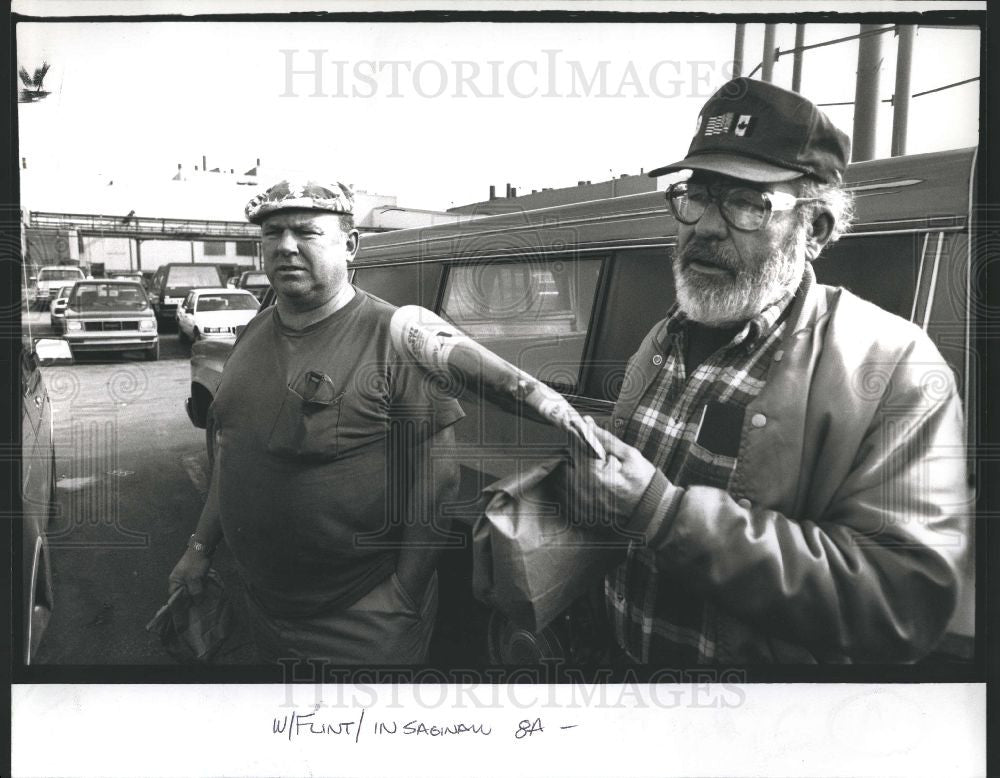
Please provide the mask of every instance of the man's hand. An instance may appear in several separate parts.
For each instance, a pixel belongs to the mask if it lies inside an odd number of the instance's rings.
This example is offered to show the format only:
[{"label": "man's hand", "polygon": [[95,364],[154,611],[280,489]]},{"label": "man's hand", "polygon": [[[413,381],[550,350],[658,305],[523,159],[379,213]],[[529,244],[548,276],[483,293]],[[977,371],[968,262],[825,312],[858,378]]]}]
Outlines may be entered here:
[{"label": "man's hand", "polygon": [[582,444],[570,447],[573,457],[569,467],[565,468],[568,491],[575,520],[587,527],[607,530],[626,526],[656,472],[655,467],[638,450],[597,426],[589,415],[585,420],[592,434],[605,448],[607,455],[604,459],[597,459]]},{"label": "man's hand", "polygon": [[209,569],[211,561],[209,557],[192,549],[187,549],[169,576],[168,581],[168,593],[172,594],[177,588],[184,587],[193,598],[200,595],[203,589],[203,581]]}]

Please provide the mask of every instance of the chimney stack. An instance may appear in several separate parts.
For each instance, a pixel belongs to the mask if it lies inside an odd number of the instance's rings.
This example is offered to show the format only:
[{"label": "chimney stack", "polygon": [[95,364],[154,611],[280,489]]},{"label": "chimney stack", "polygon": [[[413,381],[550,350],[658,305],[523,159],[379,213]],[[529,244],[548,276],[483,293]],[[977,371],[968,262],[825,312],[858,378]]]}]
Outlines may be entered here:
[{"label": "chimney stack", "polygon": [[496,189],[495,185],[489,185],[489,200],[492,201],[496,199]]},{"label": "chimney stack", "polygon": [[515,187],[511,187],[509,196],[514,199],[517,195],[516,194],[516,189]]},{"label": "chimney stack", "polygon": [[511,195],[511,186],[509,182],[506,185],[506,190],[505,197],[509,198]]},{"label": "chimney stack", "polygon": [[204,154],[202,157],[202,169],[206,171],[207,171],[207,162],[206,157]]}]

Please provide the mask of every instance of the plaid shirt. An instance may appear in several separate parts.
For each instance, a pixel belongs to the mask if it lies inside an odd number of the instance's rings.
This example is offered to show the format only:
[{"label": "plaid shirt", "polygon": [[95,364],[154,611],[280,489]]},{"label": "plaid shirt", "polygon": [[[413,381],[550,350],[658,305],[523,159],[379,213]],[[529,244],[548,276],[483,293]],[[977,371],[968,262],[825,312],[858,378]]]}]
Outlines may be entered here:
[{"label": "plaid shirt", "polygon": [[[696,442],[703,409],[710,400],[727,405],[741,413],[762,390],[785,327],[792,296],[790,292],[745,325],[728,344],[711,355],[687,377],[684,362],[688,318],[673,305],[666,324],[668,346],[658,377],[650,384],[621,435],[678,486],[697,484],[721,488],[740,498],[731,485],[737,458],[713,453]],[[635,662],[712,663],[715,653],[713,606],[683,581],[660,575],[653,552],[634,543],[628,549],[626,560],[605,580],[606,599],[617,642]]]}]

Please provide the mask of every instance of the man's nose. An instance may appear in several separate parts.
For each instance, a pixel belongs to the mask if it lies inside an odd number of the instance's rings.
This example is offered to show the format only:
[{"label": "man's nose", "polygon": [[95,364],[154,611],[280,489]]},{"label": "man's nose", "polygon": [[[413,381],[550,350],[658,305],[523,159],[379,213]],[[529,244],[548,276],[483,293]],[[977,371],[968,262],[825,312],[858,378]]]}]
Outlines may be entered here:
[{"label": "man's nose", "polygon": [[297,253],[297,242],[291,230],[284,230],[281,234],[277,243],[276,246],[277,251],[282,254],[292,254]]},{"label": "man's nose", "polygon": [[710,202],[699,220],[695,225],[695,231],[698,236],[708,238],[723,238],[727,236],[728,232],[728,225],[722,217],[718,204],[715,202]]}]

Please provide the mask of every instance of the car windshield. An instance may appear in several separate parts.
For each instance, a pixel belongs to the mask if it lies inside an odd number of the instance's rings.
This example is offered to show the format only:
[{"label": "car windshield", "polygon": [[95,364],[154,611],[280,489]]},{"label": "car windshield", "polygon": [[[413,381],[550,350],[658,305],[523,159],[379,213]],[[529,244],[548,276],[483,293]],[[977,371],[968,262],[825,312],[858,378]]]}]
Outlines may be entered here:
[{"label": "car windshield", "polygon": [[148,306],[146,295],[140,286],[136,284],[77,284],[70,300],[70,307],[78,311],[87,311],[117,309],[142,310]]},{"label": "car windshield", "polygon": [[82,271],[77,268],[51,268],[47,269],[43,269],[39,272],[38,281],[51,281],[79,279],[84,277]]},{"label": "car windshield", "polygon": [[213,266],[197,266],[193,265],[174,267],[170,268],[166,286],[169,288],[207,286],[218,286],[223,284],[218,269]]},{"label": "car windshield", "polygon": [[196,303],[196,312],[200,313],[230,310],[257,310],[258,302],[251,294],[220,294],[200,296]]},{"label": "car windshield", "polygon": [[269,283],[265,273],[261,272],[262,273],[252,273],[245,276],[244,285],[265,285]]}]

